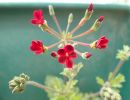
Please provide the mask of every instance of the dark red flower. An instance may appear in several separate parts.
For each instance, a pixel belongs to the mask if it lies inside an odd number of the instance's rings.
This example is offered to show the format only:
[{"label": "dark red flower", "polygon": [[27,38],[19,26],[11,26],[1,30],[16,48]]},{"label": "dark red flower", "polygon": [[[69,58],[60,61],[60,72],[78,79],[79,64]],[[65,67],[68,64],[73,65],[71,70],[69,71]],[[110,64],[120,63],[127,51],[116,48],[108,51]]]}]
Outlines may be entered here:
[{"label": "dark red flower", "polygon": [[93,4],[91,3],[88,8],[88,10],[87,8],[88,12],[91,12],[93,9]]},{"label": "dark red flower", "polygon": [[95,47],[100,49],[104,49],[107,48],[107,45],[109,41],[105,36],[103,36],[99,38],[95,43]]},{"label": "dark red flower", "polygon": [[58,62],[62,64],[65,64],[67,68],[72,68],[73,66],[73,61],[72,60],[78,57],[77,56],[77,55],[75,51],[74,52],[74,47],[70,45],[66,45],[65,47],[60,49],[57,51],[58,57]]},{"label": "dark red flower", "polygon": [[44,24],[45,21],[44,20],[43,14],[42,10],[38,9],[40,10],[34,10],[33,14],[33,18],[31,19],[31,23],[35,25],[39,25],[40,23],[40,25]]},{"label": "dark red flower", "polygon": [[37,55],[44,53],[46,49],[44,48],[46,47],[44,47],[42,42],[38,40],[33,40],[30,45],[30,50],[32,51]]}]

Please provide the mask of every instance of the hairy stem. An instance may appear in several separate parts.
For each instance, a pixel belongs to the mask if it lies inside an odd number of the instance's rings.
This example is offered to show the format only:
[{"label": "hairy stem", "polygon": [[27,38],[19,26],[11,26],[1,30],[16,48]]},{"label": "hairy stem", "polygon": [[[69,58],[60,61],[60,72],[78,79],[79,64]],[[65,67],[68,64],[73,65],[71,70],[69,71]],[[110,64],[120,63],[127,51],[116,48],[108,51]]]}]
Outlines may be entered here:
[{"label": "hairy stem", "polygon": [[50,49],[56,46],[62,42],[63,41],[58,41],[60,42],[57,42],[49,46],[48,45],[48,49]]},{"label": "hairy stem", "polygon": [[[26,84],[28,85],[31,85],[36,87],[45,90],[46,91],[50,90],[51,89],[41,84],[34,81],[28,81]],[[51,90],[52,90],[52,89]]]},{"label": "hairy stem", "polygon": [[67,24],[66,31],[66,33],[67,35],[70,25],[71,24]]},{"label": "hairy stem", "polygon": [[77,31],[80,27],[78,24],[70,33],[73,34]]},{"label": "hairy stem", "polygon": [[88,30],[87,31],[80,34],[76,36],[72,37],[72,39],[74,39],[82,37],[85,35],[89,34],[90,33],[94,31],[90,29]]},{"label": "hairy stem", "polygon": [[85,46],[89,46],[90,48],[90,44],[89,44],[82,42],[76,41],[72,41],[78,45]]},{"label": "hairy stem", "polygon": [[56,34],[60,37],[60,35],[58,34],[61,34],[57,32],[52,28],[48,26],[48,27],[52,32]]},{"label": "hairy stem", "polygon": [[124,63],[123,59],[122,61],[121,59],[119,62],[112,73],[112,75],[110,79],[109,80],[113,79],[116,75]]},{"label": "hairy stem", "polygon": [[85,20],[81,19],[79,23],[77,25],[70,33],[73,34],[74,33],[81,27],[86,23],[87,19],[83,19]]},{"label": "hairy stem", "polygon": [[62,30],[58,21],[56,16],[55,15],[53,16],[52,17],[60,33],[62,32]]},{"label": "hairy stem", "polygon": [[58,38],[59,40],[60,38],[57,34],[53,33],[50,29],[46,29],[45,31]]}]

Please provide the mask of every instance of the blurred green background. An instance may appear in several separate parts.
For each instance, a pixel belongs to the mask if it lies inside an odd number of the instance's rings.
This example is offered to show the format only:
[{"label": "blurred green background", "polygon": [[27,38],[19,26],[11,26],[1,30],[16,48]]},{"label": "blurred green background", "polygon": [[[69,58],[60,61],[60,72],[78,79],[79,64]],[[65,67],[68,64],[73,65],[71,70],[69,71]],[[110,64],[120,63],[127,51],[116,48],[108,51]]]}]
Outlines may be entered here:
[{"label": "blurred green background", "polygon": [[[31,40],[42,40],[45,45],[49,45],[53,43],[57,40],[48,34],[43,32],[37,27],[30,24],[30,19],[32,18],[32,14],[33,10],[39,8],[44,11],[44,16],[50,26],[57,30],[56,26],[53,21],[48,12],[47,4],[17,4],[11,5],[9,4],[3,5],[1,3],[0,8],[0,100],[40,100],[48,100],[47,94],[43,91],[34,87],[28,86],[23,94],[12,94],[8,87],[8,81],[16,75],[18,75],[23,72],[29,75],[31,79],[44,84],[45,76],[50,75],[60,76],[59,74],[63,69],[62,65],[58,64],[58,62],[50,57],[50,51],[46,54],[37,56],[30,52],[29,47]],[[97,18],[101,15],[105,15],[105,20],[102,25],[98,31],[79,39],[81,41],[87,42],[89,43],[97,39],[101,36],[104,35],[108,37],[110,41],[109,44],[108,49],[104,50],[93,50],[83,47],[84,48],[78,47],[82,51],[88,51],[94,53],[90,60],[83,60],[80,58],[75,61],[76,62],[82,61],[85,65],[79,74],[77,78],[79,80],[78,85],[82,92],[94,92],[98,91],[100,87],[97,84],[95,78],[96,76],[100,76],[107,80],[108,71],[112,71],[118,62],[115,58],[116,52],[117,54],[117,49],[121,49],[123,44],[130,44],[130,9],[128,6],[110,5],[95,5],[94,13],[90,20],[80,30],[75,33],[76,34],[83,32],[91,27],[96,18]],[[54,4],[55,9],[57,17],[60,22],[62,29],[66,29],[68,14],[72,12],[74,14],[74,18],[73,25],[69,28],[72,29],[77,24],[84,14],[85,9],[89,5],[83,4],[84,5],[62,4]],[[130,70],[130,61],[127,61],[124,65],[120,72],[126,76],[126,81],[123,88],[121,90],[121,95],[123,96],[123,100],[130,100],[130,80],[129,76]]]}]

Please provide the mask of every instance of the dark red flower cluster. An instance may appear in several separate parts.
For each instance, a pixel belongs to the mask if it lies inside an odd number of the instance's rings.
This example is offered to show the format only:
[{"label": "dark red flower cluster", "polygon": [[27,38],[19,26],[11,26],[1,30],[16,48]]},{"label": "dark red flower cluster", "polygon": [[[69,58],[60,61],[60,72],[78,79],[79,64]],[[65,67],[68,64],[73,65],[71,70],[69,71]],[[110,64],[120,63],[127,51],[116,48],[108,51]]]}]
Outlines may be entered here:
[{"label": "dark red flower cluster", "polygon": [[103,49],[107,48],[107,45],[109,41],[105,36],[100,37],[96,42],[95,45],[96,48]]},{"label": "dark red flower cluster", "polygon": [[[68,23],[67,27],[65,32],[62,30],[58,21],[56,15],[52,16],[52,12],[53,14],[55,13],[53,8],[51,5],[49,8],[50,15],[51,15],[58,29],[58,32],[53,29],[53,28],[48,25],[46,20],[44,20],[44,18],[42,10],[38,9],[39,10],[34,10],[33,14],[33,18],[31,19],[31,23],[40,27],[42,31],[48,32],[51,35],[61,40],[48,46],[47,47],[43,45],[44,44],[40,41],[37,41],[33,40],[30,46],[30,50],[36,54],[37,55],[44,53],[47,50],[49,50],[55,47],[56,46],[61,47],[62,45],[62,48],[58,49],[57,52],[51,52],[51,56],[54,58],[58,58],[57,59],[60,64],[62,64],[66,65],[67,68],[72,68],[73,66],[73,59],[77,58],[77,54],[83,58],[84,59],[88,59],[93,55],[89,52],[81,52],[75,49],[74,47],[76,45],[80,45],[89,47],[93,48],[102,49],[108,48],[107,47],[109,40],[104,36],[101,37],[97,40],[90,44],[82,42],[77,41],[73,40],[82,37],[95,31],[99,28],[102,23],[104,19],[104,16],[99,16],[101,17],[97,18],[95,22],[90,29],[76,36],[72,35],[73,34],[82,26],[89,20],[93,12],[94,7],[92,3],[91,3],[86,10],[85,15],[83,17],[76,26],[76,27],[71,30],[69,30],[69,27],[70,23]],[[73,19],[72,14],[72,16],[68,18],[68,20]],[[61,32],[63,32],[64,33],[62,35]],[[73,43],[74,45],[73,47],[72,45]]]},{"label": "dark red flower cluster", "polygon": [[36,54],[37,55],[44,53],[46,49],[45,48],[42,42],[38,40],[37,41],[35,40],[34,39],[31,43],[30,48],[30,50]]},{"label": "dark red flower cluster", "polygon": [[57,52],[58,56],[58,62],[62,64],[65,64],[67,68],[72,68],[73,65],[73,61],[72,60],[78,57],[77,56],[77,55],[75,51],[74,52],[74,47],[70,45],[66,45],[64,48],[60,48]]},{"label": "dark red flower cluster", "polygon": [[40,10],[34,10],[33,14],[33,18],[31,19],[31,23],[35,25],[43,25],[45,21],[44,20],[43,14],[42,10],[38,9]]}]

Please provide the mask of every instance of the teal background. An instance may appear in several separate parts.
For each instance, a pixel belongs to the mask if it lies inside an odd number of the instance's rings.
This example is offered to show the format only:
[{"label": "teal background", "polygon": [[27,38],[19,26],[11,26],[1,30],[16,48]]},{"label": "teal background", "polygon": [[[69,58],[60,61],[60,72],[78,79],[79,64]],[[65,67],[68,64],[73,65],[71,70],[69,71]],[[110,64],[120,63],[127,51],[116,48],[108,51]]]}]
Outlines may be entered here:
[{"label": "teal background", "polygon": [[[48,34],[44,32],[42,32],[39,28],[32,25],[29,22],[32,17],[32,13],[34,9],[41,8],[44,12],[44,16],[50,26],[57,30],[56,26],[53,21],[48,12],[47,4],[1,4],[0,7],[0,100],[48,100],[47,94],[43,91],[34,87],[28,86],[23,94],[12,94],[8,87],[8,81],[16,75],[18,75],[23,72],[29,75],[31,79],[41,83],[43,83],[47,75],[51,75],[60,76],[59,74],[63,68],[56,60],[52,59],[49,55],[50,51],[46,54],[37,56],[30,52],[29,47],[31,40],[38,40],[38,39],[43,41],[45,45],[49,45],[57,41],[57,40]],[[105,20],[102,25],[98,31],[79,39],[79,41],[82,41],[90,43],[95,40],[99,38],[100,36],[104,35],[108,37],[110,41],[107,50],[94,50],[84,47],[77,48],[82,51],[88,51],[94,53],[91,59],[86,61],[80,58],[75,61],[76,62],[82,61],[85,65],[79,74],[77,78],[79,81],[78,85],[82,92],[94,92],[98,91],[100,87],[96,83],[95,78],[97,75],[103,77],[105,80],[110,70],[111,72],[119,61],[115,59],[116,52],[117,54],[117,49],[121,49],[123,44],[130,44],[130,9],[128,6],[114,5],[95,5],[94,13],[90,20],[80,30],[75,33],[76,34],[83,32],[91,27],[96,18],[101,15],[105,15]],[[63,4],[54,4],[55,10],[61,25],[62,29],[66,27],[66,23],[68,15],[71,11],[74,15],[74,19],[73,24],[70,28],[71,29],[79,22],[80,18],[84,15],[85,9],[89,5]],[[123,100],[130,100],[130,80],[129,76],[130,70],[130,61],[127,61],[121,69],[120,72],[126,76],[126,81],[123,88],[121,90],[121,95],[123,96]]]}]

